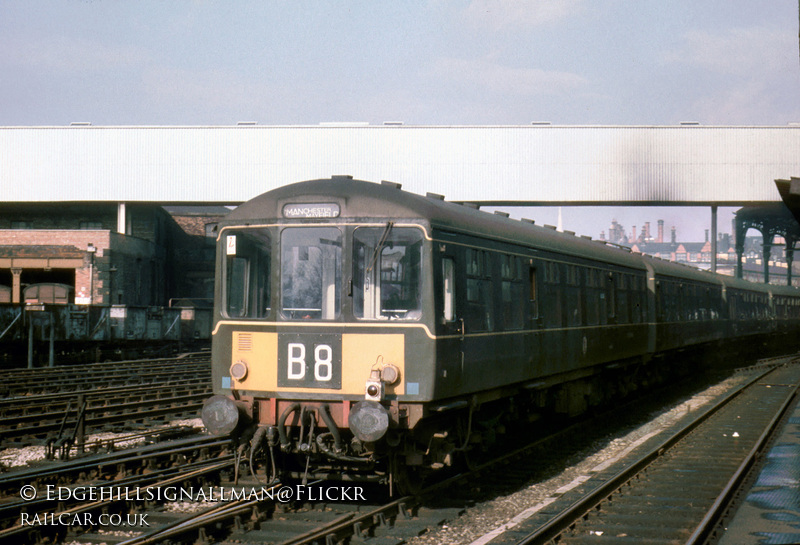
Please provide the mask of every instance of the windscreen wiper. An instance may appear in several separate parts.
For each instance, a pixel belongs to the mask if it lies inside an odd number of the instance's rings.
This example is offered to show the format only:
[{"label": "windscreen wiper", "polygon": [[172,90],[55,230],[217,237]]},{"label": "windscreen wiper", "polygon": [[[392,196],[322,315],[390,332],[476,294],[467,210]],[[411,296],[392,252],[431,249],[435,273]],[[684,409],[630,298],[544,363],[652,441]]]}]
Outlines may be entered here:
[{"label": "windscreen wiper", "polygon": [[386,225],[378,244],[374,250],[369,267],[366,269],[366,273],[371,273],[376,264],[378,258],[384,246],[393,226],[393,222],[389,221]]}]

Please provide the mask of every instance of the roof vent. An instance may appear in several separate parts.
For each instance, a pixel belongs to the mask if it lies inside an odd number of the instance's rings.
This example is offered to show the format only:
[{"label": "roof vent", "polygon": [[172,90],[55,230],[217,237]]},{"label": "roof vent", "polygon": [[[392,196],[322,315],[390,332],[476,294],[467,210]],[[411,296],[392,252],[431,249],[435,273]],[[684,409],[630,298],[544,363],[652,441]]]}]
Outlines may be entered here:
[{"label": "roof vent", "polygon": [[531,125],[542,126],[547,126],[551,125],[551,122],[547,121],[535,121],[531,122]]},{"label": "roof vent", "polygon": [[700,125],[700,122],[696,121],[684,121],[680,122],[681,127],[682,126],[696,126]]},{"label": "roof vent", "polygon": [[386,126],[403,126],[405,122],[401,121],[384,121],[383,125]]},{"label": "roof vent", "polygon": [[382,185],[393,188],[398,190],[402,188],[402,184],[394,182],[383,180],[382,179],[381,184]]},{"label": "roof vent", "polygon": [[444,195],[437,194],[435,193],[427,192],[425,196],[432,199],[444,201],[445,199]]},{"label": "roof vent", "polygon": [[508,218],[511,215],[507,212],[499,211],[494,211],[494,214]]},{"label": "roof vent", "polygon": [[334,175],[333,174],[332,179],[344,178],[342,179],[348,179],[352,180],[354,176],[350,175]]},{"label": "roof vent", "polygon": [[93,123],[89,122],[83,121],[85,122],[72,122],[71,121],[70,126],[91,126],[92,124]]},{"label": "roof vent", "polygon": [[568,235],[575,236],[575,232],[573,231],[565,230],[562,232]]},{"label": "roof vent", "polygon": [[469,208],[476,209],[476,210],[480,208],[480,205],[476,203],[472,202],[463,202],[462,205]]},{"label": "roof vent", "polygon": [[528,218],[522,218],[520,221],[527,224],[534,225],[536,221]]},{"label": "roof vent", "polygon": [[592,239],[592,237],[587,235],[581,235],[581,238],[587,240],[591,241]]},{"label": "roof vent", "polygon": [[544,227],[546,228],[554,231],[557,230],[557,227],[552,225],[545,224]]},{"label": "roof vent", "polygon": [[256,121],[240,121],[236,124],[239,126],[251,126],[258,125],[258,122]]}]

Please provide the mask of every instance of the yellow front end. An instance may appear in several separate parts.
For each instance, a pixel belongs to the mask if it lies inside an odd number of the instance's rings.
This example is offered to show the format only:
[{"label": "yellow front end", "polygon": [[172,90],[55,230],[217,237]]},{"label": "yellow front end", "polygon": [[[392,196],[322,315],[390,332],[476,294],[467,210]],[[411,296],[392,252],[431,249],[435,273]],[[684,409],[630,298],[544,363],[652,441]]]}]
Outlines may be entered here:
[{"label": "yellow front end", "polygon": [[231,341],[231,387],[252,396],[303,399],[303,395],[312,394],[313,399],[356,399],[365,397],[365,382],[378,370],[385,386],[384,396],[389,399],[405,394],[405,335],[401,333],[372,333],[315,334],[242,331],[233,331]]}]

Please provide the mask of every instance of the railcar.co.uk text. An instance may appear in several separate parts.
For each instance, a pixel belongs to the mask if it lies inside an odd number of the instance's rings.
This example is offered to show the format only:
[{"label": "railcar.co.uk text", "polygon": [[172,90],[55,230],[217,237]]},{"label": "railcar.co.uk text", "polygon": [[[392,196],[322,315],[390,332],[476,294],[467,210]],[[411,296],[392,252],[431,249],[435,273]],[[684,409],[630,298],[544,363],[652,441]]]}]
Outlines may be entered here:
[{"label": "railcar.co.uk text", "polygon": [[[272,501],[285,503],[292,501],[325,501],[332,502],[365,501],[363,486],[325,486],[300,484],[292,486],[283,485],[270,487],[179,487],[173,486],[159,487],[57,486],[48,484],[42,492],[43,499],[50,501],[91,501],[192,502]],[[146,514],[97,514],[89,512],[77,513],[62,512],[58,513],[21,513],[20,523],[24,526],[44,525],[77,526],[149,526]],[[40,498],[40,491],[31,484],[20,488],[20,497],[27,502]]]}]

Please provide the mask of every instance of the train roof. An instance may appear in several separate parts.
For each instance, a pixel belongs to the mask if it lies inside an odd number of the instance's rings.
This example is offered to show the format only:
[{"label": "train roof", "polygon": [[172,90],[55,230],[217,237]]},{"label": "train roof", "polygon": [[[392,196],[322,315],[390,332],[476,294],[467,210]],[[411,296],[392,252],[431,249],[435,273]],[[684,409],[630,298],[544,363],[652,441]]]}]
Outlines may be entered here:
[{"label": "train roof", "polygon": [[319,204],[336,202],[341,208],[339,218],[366,219],[400,218],[423,222],[435,228],[483,237],[490,233],[493,239],[514,243],[524,243],[540,249],[613,262],[636,268],[644,268],[637,256],[627,251],[583,238],[477,209],[467,205],[445,201],[442,196],[430,194],[423,196],[401,190],[400,185],[389,182],[377,183],[353,179],[348,176],[294,183],[265,193],[243,204],[230,213],[222,225],[234,225],[243,223],[270,222],[283,217],[283,207],[288,204],[314,203]]},{"label": "train roof", "polygon": [[[717,275],[688,266],[654,258],[588,238],[535,225],[531,222],[512,219],[502,214],[493,214],[462,204],[445,201],[442,196],[431,194],[423,196],[402,190],[399,184],[388,182],[377,183],[353,179],[348,176],[335,176],[329,179],[320,179],[289,184],[258,196],[243,204],[229,214],[221,225],[272,223],[277,219],[284,220],[283,213],[285,205],[318,204],[338,204],[339,217],[352,220],[401,218],[425,223],[436,229],[483,237],[490,233],[494,240],[526,245],[541,250],[604,262],[641,270],[651,268],[657,274],[704,282],[713,282],[735,287],[783,291],[777,286],[765,286],[721,275]],[[796,294],[796,288],[789,288]]]}]

